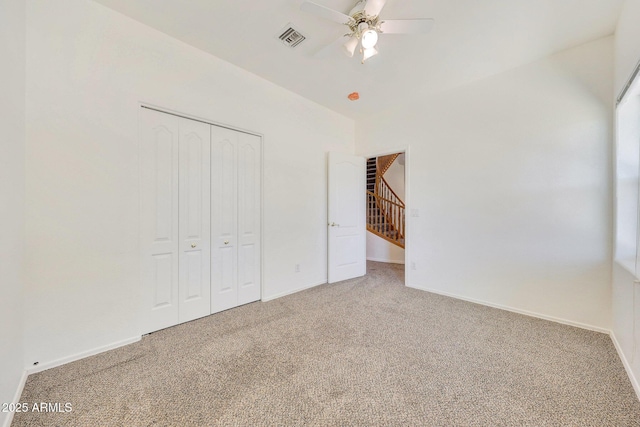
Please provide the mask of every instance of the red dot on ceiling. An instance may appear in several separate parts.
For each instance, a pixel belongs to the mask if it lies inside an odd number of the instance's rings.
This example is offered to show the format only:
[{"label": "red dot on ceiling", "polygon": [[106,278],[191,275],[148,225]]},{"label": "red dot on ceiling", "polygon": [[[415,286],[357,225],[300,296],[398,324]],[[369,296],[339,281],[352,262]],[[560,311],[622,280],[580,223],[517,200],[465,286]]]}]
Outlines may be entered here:
[{"label": "red dot on ceiling", "polygon": [[359,99],[359,93],[357,92],[353,92],[348,95],[348,99],[352,101],[355,101]]}]

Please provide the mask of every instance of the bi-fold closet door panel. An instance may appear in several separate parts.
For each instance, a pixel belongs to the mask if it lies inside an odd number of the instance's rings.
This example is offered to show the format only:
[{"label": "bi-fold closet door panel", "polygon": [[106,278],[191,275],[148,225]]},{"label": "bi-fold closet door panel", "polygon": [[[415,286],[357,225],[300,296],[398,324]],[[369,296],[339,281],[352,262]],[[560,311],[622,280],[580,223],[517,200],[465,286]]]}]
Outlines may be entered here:
[{"label": "bi-fold closet door panel", "polygon": [[179,207],[179,240],[180,244],[179,287],[179,322],[186,322],[210,314],[210,164],[211,158],[210,125],[204,123],[181,118],[180,125]]},{"label": "bi-fold closet door panel", "polygon": [[140,116],[141,218],[141,269],[144,304],[144,312],[142,329],[145,333],[161,329],[177,323],[179,319],[178,294],[179,273],[178,214],[179,118],[143,109]]},{"label": "bi-fold closet door panel", "polygon": [[240,305],[256,301],[261,298],[261,167],[261,140],[258,136],[242,133],[239,137],[238,154],[238,262],[239,266],[238,273],[238,304]]},{"label": "bi-fold closet door panel", "polygon": [[143,286],[144,312],[142,329],[144,333],[151,332],[210,314],[210,125],[143,108],[140,117],[141,219],[142,281]]},{"label": "bi-fold closet door panel", "polygon": [[220,127],[212,126],[212,278],[211,309],[214,313],[259,300],[261,295],[260,269],[261,223],[260,217],[261,177],[261,142],[258,136],[248,134]]},{"label": "bi-fold closet door panel", "polygon": [[237,244],[238,219],[237,214],[237,154],[239,133],[225,128],[212,127],[212,197],[211,201],[212,215],[211,219],[212,237],[212,245],[211,312],[214,313],[234,307],[238,305],[237,271],[238,267]]}]

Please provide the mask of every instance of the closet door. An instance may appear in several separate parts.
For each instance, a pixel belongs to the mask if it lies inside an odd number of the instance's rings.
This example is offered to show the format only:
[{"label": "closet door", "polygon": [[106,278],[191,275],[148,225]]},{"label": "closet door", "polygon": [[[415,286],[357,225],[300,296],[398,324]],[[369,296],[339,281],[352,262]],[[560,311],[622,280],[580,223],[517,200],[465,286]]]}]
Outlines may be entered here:
[{"label": "closet door", "polygon": [[261,214],[260,210],[261,184],[261,140],[257,135],[239,134],[238,157],[238,305],[240,305],[259,300],[261,296],[261,243],[260,239],[261,233]]},{"label": "closet door", "polygon": [[179,210],[179,322],[185,322],[210,314],[210,166],[211,159],[210,144],[210,125],[196,121],[180,118]]},{"label": "closet door", "polygon": [[210,314],[210,238],[210,166],[211,156],[210,125],[143,108],[140,117],[141,201],[141,229],[142,275],[144,306],[142,332],[148,333]]},{"label": "closet door", "polygon": [[179,137],[179,118],[147,109],[141,109],[140,115],[141,219],[142,282],[144,299],[144,312],[142,328],[144,334],[179,323],[179,299],[178,295],[179,269],[178,197]]},{"label": "closet door", "polygon": [[211,312],[214,313],[238,306],[237,269],[238,271],[237,242],[238,223],[237,218],[237,153],[239,133],[228,129],[212,126],[211,131],[212,144],[211,209],[211,261]]}]

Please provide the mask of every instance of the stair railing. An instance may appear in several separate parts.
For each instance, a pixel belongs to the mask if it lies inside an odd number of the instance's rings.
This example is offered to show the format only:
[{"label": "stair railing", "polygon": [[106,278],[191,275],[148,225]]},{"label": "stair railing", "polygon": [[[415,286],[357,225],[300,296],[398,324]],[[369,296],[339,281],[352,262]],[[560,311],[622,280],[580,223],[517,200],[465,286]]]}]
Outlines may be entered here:
[{"label": "stair railing", "polygon": [[396,200],[383,197],[373,192],[367,191],[367,229],[373,233],[398,246],[404,248],[405,224],[405,208],[404,203],[395,196]]},{"label": "stair railing", "polygon": [[397,232],[397,238],[404,240],[405,210],[405,204],[390,186],[383,176],[378,176],[376,182],[376,193],[379,197],[378,200],[381,212],[383,213],[387,220]]},{"label": "stair railing", "polygon": [[376,194],[385,199],[387,199],[397,204],[402,206],[404,209],[405,205],[404,203],[400,198],[390,186],[386,180],[383,176],[380,175],[376,177]]}]

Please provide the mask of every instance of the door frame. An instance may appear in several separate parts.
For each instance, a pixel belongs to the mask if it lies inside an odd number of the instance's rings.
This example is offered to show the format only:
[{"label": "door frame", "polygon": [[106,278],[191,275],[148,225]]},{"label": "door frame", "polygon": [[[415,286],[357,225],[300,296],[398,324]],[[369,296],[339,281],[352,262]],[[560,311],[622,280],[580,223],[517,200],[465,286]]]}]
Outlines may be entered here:
[{"label": "door frame", "polygon": [[[138,165],[138,188],[141,188],[142,171],[141,166],[142,157],[141,142],[140,115],[143,108],[175,116],[208,124],[259,137],[261,146],[260,167],[261,168],[260,175],[260,239],[261,243],[260,260],[260,301],[264,301],[265,290],[264,273],[265,243],[264,234],[264,178],[265,136],[260,133],[233,125],[223,123],[193,114],[185,113],[180,111],[165,107],[149,102],[139,101],[137,105],[138,135],[137,141]],[[143,274],[142,265],[140,262],[138,266],[139,274],[139,306],[144,308],[144,293],[142,292]],[[140,222],[138,224],[138,248],[137,253],[141,253],[142,241]],[[139,194],[138,201],[138,213],[139,221],[142,221],[141,199]],[[139,330],[143,326],[141,317],[139,323]]]},{"label": "door frame", "polygon": [[406,145],[402,146],[399,146],[392,149],[383,149],[374,151],[370,151],[360,154],[366,159],[399,153],[405,153],[405,202],[405,249],[404,256],[405,260],[404,267],[405,265],[404,285],[407,286],[411,283],[410,278],[411,274],[410,249],[412,216],[410,215],[411,209],[411,197],[410,174],[410,145]]}]

